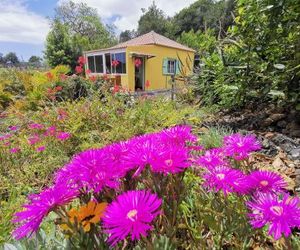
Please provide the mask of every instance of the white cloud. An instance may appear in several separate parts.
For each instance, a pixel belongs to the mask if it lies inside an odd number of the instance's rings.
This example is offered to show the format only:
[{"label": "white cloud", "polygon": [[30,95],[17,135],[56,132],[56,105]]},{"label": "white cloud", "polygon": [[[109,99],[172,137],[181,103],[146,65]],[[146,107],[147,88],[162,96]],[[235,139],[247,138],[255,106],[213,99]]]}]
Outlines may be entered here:
[{"label": "white cloud", "polygon": [[[142,15],[141,8],[148,8],[152,4],[152,0],[72,0],[75,2],[83,2],[92,7],[97,9],[98,13],[104,20],[112,18],[114,16],[119,16],[114,23],[119,30],[136,29],[139,18]],[[156,0],[155,2],[157,6],[165,12],[168,16],[172,16],[183,8],[188,6],[196,0]],[[60,3],[65,0],[59,0]]]},{"label": "white cloud", "polygon": [[35,13],[29,11],[25,6],[25,1],[23,0],[12,1],[4,0],[0,0],[0,41],[5,42],[15,42],[35,44],[40,44],[44,43],[47,34],[49,30],[49,24],[46,18]]}]

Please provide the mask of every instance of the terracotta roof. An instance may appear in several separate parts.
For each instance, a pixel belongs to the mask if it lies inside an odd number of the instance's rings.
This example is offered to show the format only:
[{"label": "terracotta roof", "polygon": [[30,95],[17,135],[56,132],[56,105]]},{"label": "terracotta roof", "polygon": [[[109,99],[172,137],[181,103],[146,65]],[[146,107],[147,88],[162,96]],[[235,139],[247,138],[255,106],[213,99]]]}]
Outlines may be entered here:
[{"label": "terracotta roof", "polygon": [[153,31],[150,32],[145,34],[127,41],[116,45],[110,48],[97,50],[95,51],[115,49],[124,48],[125,48],[129,46],[148,45],[159,45],[189,51],[195,52],[194,50],[190,48],[172,40],[168,38],[156,33]]}]

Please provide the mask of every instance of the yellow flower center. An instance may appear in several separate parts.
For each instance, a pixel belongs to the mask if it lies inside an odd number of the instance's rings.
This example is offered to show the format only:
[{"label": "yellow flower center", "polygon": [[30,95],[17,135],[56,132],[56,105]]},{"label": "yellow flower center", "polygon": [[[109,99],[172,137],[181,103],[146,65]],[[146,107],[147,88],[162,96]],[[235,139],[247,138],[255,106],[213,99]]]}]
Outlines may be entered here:
[{"label": "yellow flower center", "polygon": [[225,174],[219,173],[221,174],[217,174],[216,176],[219,180],[223,180],[225,178]]},{"label": "yellow flower center", "polygon": [[260,182],[260,185],[265,187],[266,186],[270,183],[269,182],[265,180],[264,180]]},{"label": "yellow flower center", "polygon": [[135,209],[131,210],[127,213],[127,218],[134,222],[135,220],[136,222],[138,211]]},{"label": "yellow flower center", "polygon": [[270,209],[275,215],[280,216],[283,214],[283,208],[280,206],[272,206]]}]

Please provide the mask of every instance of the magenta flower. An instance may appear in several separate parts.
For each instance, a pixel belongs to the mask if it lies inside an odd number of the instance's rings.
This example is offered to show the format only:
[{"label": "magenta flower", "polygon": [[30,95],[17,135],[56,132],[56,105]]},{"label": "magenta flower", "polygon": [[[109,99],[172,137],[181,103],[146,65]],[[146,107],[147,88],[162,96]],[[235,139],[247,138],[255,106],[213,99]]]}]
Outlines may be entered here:
[{"label": "magenta flower", "polygon": [[8,129],[11,131],[17,131],[19,127],[17,126],[10,126]]},{"label": "magenta flower", "polygon": [[268,233],[272,236],[277,240],[284,234],[285,237],[288,237],[291,233],[291,228],[300,227],[300,199],[297,197],[291,197],[287,194],[284,194],[282,198],[276,196],[269,193],[261,193],[255,200],[247,203],[247,205],[252,211],[248,216],[250,217],[250,221],[251,225],[255,228],[260,228],[268,224],[269,228]]},{"label": "magenta flower", "polygon": [[141,190],[136,191],[128,191],[120,195],[107,207],[103,220],[105,232],[109,234],[109,238],[108,240],[111,246],[113,246],[118,242],[125,239],[130,234],[132,240],[139,240],[141,235],[147,237],[147,231],[153,228],[153,226],[149,224],[160,214],[160,208],[162,200],[158,198],[156,194],[151,194],[151,191]]},{"label": "magenta flower", "polygon": [[43,134],[46,136],[55,136],[56,134],[56,127],[54,126],[49,126],[51,127],[47,128],[45,133]]},{"label": "magenta flower", "polygon": [[6,134],[1,136],[0,137],[0,141],[3,141],[10,138],[12,135],[13,134]]},{"label": "magenta flower", "polygon": [[261,145],[260,144],[253,135],[248,135],[244,136],[238,133],[237,134],[233,134],[229,136],[225,136],[223,140],[224,144],[224,148],[227,155],[232,157],[237,160],[242,160],[247,158],[251,152],[256,151],[261,149]]},{"label": "magenta flower", "polygon": [[18,147],[15,147],[10,149],[10,153],[12,153],[12,154],[20,152],[22,150]]},{"label": "magenta flower", "polygon": [[71,134],[67,132],[58,132],[57,136],[55,137],[58,139],[62,141],[69,139],[71,136]]},{"label": "magenta flower", "polygon": [[151,159],[155,158],[159,151],[158,147],[161,146],[158,142],[158,138],[157,138],[156,134],[148,134],[150,135],[146,135],[134,138],[131,140],[132,146],[129,151],[127,155],[127,156],[124,157],[124,163],[125,161],[127,166],[131,166],[131,168],[137,167],[137,169],[134,175],[135,176],[139,175],[148,164],[149,166]]},{"label": "magenta flower", "polygon": [[41,152],[45,150],[46,148],[46,146],[41,146],[36,149],[37,152]]},{"label": "magenta flower", "polygon": [[205,181],[202,186],[209,188],[209,190],[213,190],[217,192],[221,190],[224,194],[225,196],[229,193],[237,192],[238,193],[243,194],[248,192],[249,186],[247,182],[245,180],[246,176],[240,170],[229,168],[231,167],[223,166],[218,166],[213,169],[210,169],[202,175]]},{"label": "magenta flower", "polygon": [[76,190],[66,188],[66,186],[55,186],[48,188],[38,194],[33,194],[28,197],[29,203],[23,205],[24,210],[20,212],[15,213],[14,218],[12,222],[20,225],[13,231],[13,235],[16,239],[20,239],[26,236],[29,236],[36,231],[37,231],[43,219],[47,216],[49,212],[54,210],[58,207],[66,204],[75,198],[78,194]]},{"label": "magenta flower", "polygon": [[33,135],[32,137],[28,138],[28,143],[31,145],[33,145],[39,142],[40,140],[39,136],[37,135]]},{"label": "magenta flower", "polygon": [[36,123],[32,123],[27,126],[31,129],[43,129],[44,126],[42,124]]},{"label": "magenta flower", "polygon": [[227,165],[228,164],[225,159],[225,155],[224,154],[223,149],[219,148],[215,148],[213,149],[207,150],[203,156],[200,156],[197,162],[200,166],[210,169],[212,169],[218,166],[225,165]]},{"label": "magenta flower", "polygon": [[258,171],[254,171],[249,175],[248,180],[252,190],[255,190],[256,192],[269,193],[267,192],[273,193],[280,192],[287,187],[287,184],[282,177],[282,176],[274,172],[265,170],[256,170]]},{"label": "magenta flower", "polygon": [[158,134],[162,139],[164,141],[173,144],[181,145],[185,145],[188,142],[195,142],[197,141],[197,137],[191,133],[191,127],[186,125],[180,125],[172,127],[171,128],[163,130],[159,133]]},{"label": "magenta flower", "polygon": [[74,157],[70,163],[56,173],[56,183],[66,183],[72,185],[77,185],[78,188],[85,188],[86,192],[92,191],[97,192],[101,191],[104,187],[115,188],[119,185],[119,179],[123,173],[120,169],[122,166],[112,164],[105,149],[90,149],[79,154]]},{"label": "magenta flower", "polygon": [[189,153],[187,149],[186,148],[174,145],[170,145],[165,147],[160,149],[160,150],[155,156],[153,159],[150,159],[150,164],[153,171],[153,172],[157,172],[165,174],[169,174],[170,173],[175,174],[181,172],[186,168],[188,168],[191,164],[189,160]]}]

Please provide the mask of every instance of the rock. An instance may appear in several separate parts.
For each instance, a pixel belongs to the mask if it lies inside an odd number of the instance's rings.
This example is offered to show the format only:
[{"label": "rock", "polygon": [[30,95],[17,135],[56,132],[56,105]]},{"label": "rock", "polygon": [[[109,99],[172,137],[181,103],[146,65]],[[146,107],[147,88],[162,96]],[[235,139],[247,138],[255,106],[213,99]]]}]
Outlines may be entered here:
[{"label": "rock", "polygon": [[270,119],[274,122],[276,122],[286,117],[286,115],[284,114],[280,114],[276,113],[278,114],[273,114],[269,116],[269,120]]},{"label": "rock", "polygon": [[267,118],[262,122],[262,126],[270,126],[273,122],[273,120],[269,118]]},{"label": "rock", "polygon": [[278,122],[277,123],[276,125],[281,128],[285,128],[287,126],[287,122],[284,120],[282,120]]},{"label": "rock", "polygon": [[292,160],[300,160],[300,147],[293,149],[289,152],[289,156],[290,155]]},{"label": "rock", "polygon": [[265,134],[265,138],[269,139],[273,137],[274,137],[275,134],[270,132],[269,132]]},{"label": "rock", "polygon": [[300,137],[300,129],[298,130],[291,130],[290,132],[290,136],[293,137]]}]

